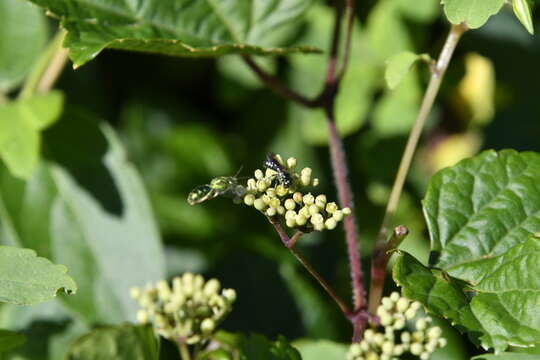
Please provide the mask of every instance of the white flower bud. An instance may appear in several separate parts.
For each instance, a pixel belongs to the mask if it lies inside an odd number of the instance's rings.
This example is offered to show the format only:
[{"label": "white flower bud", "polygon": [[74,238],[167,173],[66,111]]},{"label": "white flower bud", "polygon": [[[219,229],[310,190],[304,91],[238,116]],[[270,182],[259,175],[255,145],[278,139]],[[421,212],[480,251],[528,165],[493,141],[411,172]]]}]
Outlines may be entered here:
[{"label": "white flower bud", "polygon": [[264,174],[263,174],[262,170],[258,169],[254,172],[255,179],[260,180],[264,178]]},{"label": "white flower bud", "polygon": [[373,338],[373,342],[377,345],[381,347],[385,340],[384,338],[384,335],[380,333],[376,333]]},{"label": "white flower bud", "polygon": [[365,352],[367,352],[370,348],[368,341],[362,340],[359,345],[360,345],[361,349]]},{"label": "white flower bud", "polygon": [[440,327],[436,326],[429,328],[427,335],[430,339],[438,339],[442,335],[442,331]]},{"label": "white flower bud", "polygon": [[300,214],[298,214],[295,218],[296,223],[300,226],[302,226],[306,224],[307,223],[307,219],[304,215]]},{"label": "white flower bud", "polygon": [[280,215],[284,215],[286,210],[285,209],[283,206],[278,206],[277,209],[277,213]]},{"label": "white flower bud", "polygon": [[148,323],[149,320],[147,312],[145,310],[140,309],[137,313],[137,321],[142,324],[144,324]]},{"label": "white flower bud", "polygon": [[348,207],[346,207],[342,209],[343,215],[347,216],[351,214],[351,209]]},{"label": "white flower bud", "polygon": [[398,356],[402,355],[403,354],[405,350],[403,346],[404,345],[395,345],[393,349],[393,355]]},{"label": "white flower bud", "polygon": [[414,355],[419,355],[424,351],[423,346],[421,343],[415,342],[416,343],[412,343],[410,347],[410,352]]},{"label": "white flower bud", "polygon": [[377,314],[379,317],[388,316],[392,317],[391,316],[385,308],[384,306],[380,305],[377,309]]},{"label": "white flower bud", "polygon": [[334,202],[331,202],[327,203],[325,208],[326,212],[327,212],[331,214],[335,212],[338,208],[337,204]]},{"label": "white flower bud", "polygon": [[288,194],[289,193],[289,189],[283,185],[281,184],[279,184],[276,188],[276,194],[281,197],[282,197]]},{"label": "white flower bud", "polygon": [[307,206],[305,206],[301,208],[298,212],[298,214],[300,214],[307,218],[306,219],[311,217],[311,215]]},{"label": "white flower bud", "polygon": [[315,199],[315,205],[317,205],[321,210],[324,209],[327,201],[326,195],[322,194],[319,194]]},{"label": "white flower bud", "polygon": [[292,199],[286,199],[284,205],[287,210],[294,210],[296,206],[296,202]]},{"label": "white flower bud", "polygon": [[400,338],[402,343],[409,343],[411,340],[411,336],[410,332],[404,331],[406,332],[402,332]]},{"label": "white flower bud", "polygon": [[257,190],[256,180],[253,178],[249,178],[247,182],[247,189],[250,191]]},{"label": "white flower bud", "polygon": [[249,206],[251,206],[253,205],[255,200],[255,196],[252,194],[248,194],[244,196],[244,203]]},{"label": "white flower bud", "polygon": [[301,176],[311,176],[312,173],[312,169],[308,167],[306,167],[302,169],[300,173],[301,173]]},{"label": "white flower bud", "polygon": [[394,327],[396,330],[400,330],[404,328],[406,324],[406,323],[405,319],[401,318],[399,318],[394,321]]},{"label": "white flower bud", "polygon": [[294,219],[297,215],[297,213],[296,212],[292,210],[288,210],[287,212],[286,210],[285,217],[286,221],[288,219]]},{"label": "white flower bud", "polygon": [[393,321],[393,317],[389,314],[386,311],[379,316],[381,325],[386,326],[391,325]]},{"label": "white flower bud", "polygon": [[439,338],[438,341],[438,347],[442,347],[441,348],[446,346],[447,344],[447,340],[444,338]]},{"label": "white flower bud", "polygon": [[417,330],[423,331],[424,330],[427,328],[427,323],[425,319],[423,318],[421,318],[417,320],[415,324]]},{"label": "white flower bud", "polygon": [[325,225],[326,229],[331,230],[335,229],[337,225],[337,223],[334,218],[330,218],[325,221]]},{"label": "white flower bud", "polygon": [[379,357],[377,353],[373,352],[369,352],[366,357],[366,360],[379,360]]},{"label": "white flower bud", "polygon": [[343,219],[343,214],[341,210],[335,210],[332,214],[333,218],[337,221],[339,222],[340,221]]},{"label": "white flower bud", "polygon": [[293,157],[291,157],[287,159],[287,165],[289,169],[290,169],[294,168],[297,164],[297,159]]},{"label": "white flower bud", "polygon": [[275,175],[278,173],[272,169],[267,168],[265,172],[265,178],[268,179],[275,177]]},{"label": "white flower bud", "polygon": [[137,287],[133,287],[131,288],[130,289],[130,296],[135,299],[136,299],[140,298],[141,294],[141,290]]},{"label": "white flower bud", "polygon": [[317,224],[313,224],[313,229],[316,231],[324,231],[325,229],[325,227],[324,223],[315,223]]},{"label": "white flower bud", "polygon": [[297,222],[296,222],[295,218],[288,218],[290,219],[286,219],[286,226],[290,228],[295,228],[297,226]]},{"label": "white flower bud", "polygon": [[302,193],[298,192],[295,192],[292,197],[295,202],[299,204],[301,204],[303,201],[303,197]]},{"label": "white flower bud", "polygon": [[413,341],[419,342],[423,342],[425,338],[424,333],[423,331],[415,331],[412,333],[412,337]]},{"label": "white flower bud", "polygon": [[315,187],[319,185],[319,180],[318,178],[314,178],[312,181],[311,185]]},{"label": "white flower bud", "polygon": [[390,298],[393,302],[397,302],[401,297],[399,293],[394,291],[390,294]]},{"label": "white flower bud", "polygon": [[220,291],[221,286],[218,280],[216,279],[209,279],[204,286],[204,290],[203,291],[206,296],[209,297],[216,294]]},{"label": "white flower bud", "polygon": [[421,306],[422,306],[420,302],[416,301],[414,301],[410,306],[410,308],[417,310],[421,308]]},{"label": "white flower bud", "polygon": [[362,354],[362,350],[359,344],[357,343],[353,343],[350,348],[348,352],[354,356],[358,356]]},{"label": "white flower bud", "polygon": [[156,287],[158,292],[158,296],[159,296],[161,300],[166,301],[168,300],[171,294],[171,290],[168,284],[165,280],[161,280],[157,282]]},{"label": "white flower bud", "polygon": [[370,341],[372,340],[375,334],[375,331],[372,329],[366,329],[364,332],[363,336],[365,340]]},{"label": "white flower bud", "polygon": [[413,309],[414,308],[410,308],[405,311],[405,315],[406,319],[410,320],[414,318],[416,315],[417,310]]},{"label": "white flower bud", "polygon": [[262,198],[259,198],[254,200],[254,206],[257,210],[261,211],[265,210],[267,206],[265,202],[264,202]]},{"label": "white flower bud", "polygon": [[270,207],[266,210],[265,214],[270,217],[274,216],[278,213],[277,212],[276,208]]},{"label": "white flower bud", "polygon": [[394,343],[390,341],[386,341],[382,344],[381,349],[383,353],[391,355],[393,353]]},{"label": "white flower bud", "polygon": [[224,289],[222,292],[222,294],[229,303],[233,303],[236,299],[237,295],[236,296],[236,291],[233,289]]},{"label": "white flower bud", "polygon": [[258,180],[256,184],[258,192],[264,192],[268,187],[268,186],[267,182],[262,179],[260,180]]},{"label": "white flower bud", "polygon": [[309,209],[309,213],[312,215],[320,213],[319,212],[319,206],[318,208],[315,204],[311,204],[313,205],[310,205],[308,209]]},{"label": "white flower bud", "polygon": [[314,196],[310,193],[307,194],[303,196],[303,201],[305,205],[312,205],[314,202]]},{"label": "white flower bud", "polygon": [[320,224],[324,224],[324,219],[322,215],[318,213],[311,215],[311,217],[310,222],[314,225]]},{"label": "white flower bud", "polygon": [[210,318],[205,318],[201,323],[201,330],[203,334],[209,334],[213,332],[216,326],[215,321]]},{"label": "white flower bud", "polygon": [[420,360],[429,360],[430,356],[431,356],[431,352],[424,352],[420,354]]},{"label": "white flower bud", "polygon": [[387,310],[392,310],[394,306],[394,303],[391,298],[387,297],[383,297],[381,301],[381,305]]},{"label": "white flower bud", "polygon": [[409,307],[410,302],[407,298],[403,297],[402,297],[397,301],[396,306],[396,310],[399,312],[404,313]]},{"label": "white flower bud", "polygon": [[280,205],[281,203],[279,199],[274,197],[275,198],[271,198],[268,205],[273,208],[277,209]]}]

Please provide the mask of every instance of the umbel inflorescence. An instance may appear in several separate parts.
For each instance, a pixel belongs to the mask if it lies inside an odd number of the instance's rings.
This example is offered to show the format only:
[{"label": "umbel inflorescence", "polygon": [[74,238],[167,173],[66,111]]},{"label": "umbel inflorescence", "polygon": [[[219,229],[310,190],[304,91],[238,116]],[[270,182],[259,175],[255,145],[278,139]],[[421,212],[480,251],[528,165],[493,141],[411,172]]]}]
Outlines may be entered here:
[{"label": "umbel inflorescence", "polygon": [[294,228],[304,232],[330,230],[334,229],[343,218],[352,212],[349,208],[340,209],[335,202],[328,202],[325,194],[314,195],[308,190],[319,185],[319,180],[312,177],[312,169],[308,167],[301,168],[300,172],[296,172],[297,159],[290,157],[285,162],[280,155],[269,154],[264,162],[264,168],[255,170],[254,177],[248,179],[246,185],[240,184],[237,177],[219,177],[214,179],[208,184],[197,187],[188,195],[188,202],[193,205],[213,198],[220,195],[227,195],[232,197],[236,200],[242,200],[245,205],[252,206],[274,221],[280,219],[290,228]]},{"label": "umbel inflorescence", "polygon": [[438,326],[431,326],[432,319],[427,316],[418,315],[418,311],[421,307],[420,302],[413,302],[394,291],[389,297],[384,297],[376,312],[381,326],[376,329],[366,329],[361,341],[352,345],[347,355],[347,360],[399,360],[403,354],[409,353],[423,360],[428,360],[436,349],[446,346],[446,339],[441,337],[442,331]]},{"label": "umbel inflorescence", "polygon": [[181,277],[173,278],[172,287],[164,280],[158,281],[155,287],[150,285],[143,290],[136,288],[131,288],[131,294],[139,303],[142,308],[138,311],[137,316],[139,323],[146,323],[151,322],[156,332],[165,338],[189,344],[195,344],[210,338],[217,327],[231,310],[236,297],[236,292],[232,289],[222,289],[218,279],[211,279],[207,281],[200,275],[195,275],[191,273],[186,273]]}]

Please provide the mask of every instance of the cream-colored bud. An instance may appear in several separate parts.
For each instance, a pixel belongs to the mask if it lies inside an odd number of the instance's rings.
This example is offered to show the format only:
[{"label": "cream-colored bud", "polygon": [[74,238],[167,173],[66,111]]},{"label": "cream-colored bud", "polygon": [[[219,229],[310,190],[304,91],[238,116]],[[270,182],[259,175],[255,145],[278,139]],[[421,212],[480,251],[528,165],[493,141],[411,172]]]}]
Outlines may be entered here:
[{"label": "cream-colored bud", "polygon": [[369,352],[366,357],[366,360],[380,360],[378,354],[374,352]]},{"label": "cream-colored bud", "polygon": [[236,299],[237,295],[236,294],[236,290],[228,288],[230,289],[224,289],[222,293],[222,294],[229,303],[233,303]]},{"label": "cream-colored bud", "polygon": [[300,226],[302,226],[306,224],[307,223],[307,219],[304,215],[300,214],[298,214],[295,218],[296,223]]},{"label": "cream-colored bud", "polygon": [[406,331],[404,332],[402,332],[400,338],[402,343],[409,343],[411,340],[411,336],[410,332]]},{"label": "cream-colored bud", "polygon": [[296,202],[292,199],[286,199],[284,203],[285,208],[288,210],[294,210],[296,206]]},{"label": "cream-colored bud", "polygon": [[429,328],[428,333],[427,331],[427,336],[432,339],[438,339],[442,335],[442,331],[440,327],[436,326]]},{"label": "cream-colored bud", "polygon": [[410,347],[410,352],[414,355],[419,355],[424,351],[423,346],[421,343],[415,342],[416,343],[412,343]]},{"label": "cream-colored bud", "polygon": [[276,189],[274,188],[268,188],[266,191],[266,195],[267,195],[271,198],[275,198],[276,196]]},{"label": "cream-colored bud", "polygon": [[432,353],[436,350],[437,346],[437,341],[433,342],[431,341],[424,345],[424,347],[425,351],[431,353]]},{"label": "cream-colored bud", "polygon": [[136,299],[140,298],[141,294],[141,292],[140,288],[136,287],[132,287],[131,289],[130,287],[130,296],[135,299]]},{"label": "cream-colored bud", "polygon": [[276,177],[274,176],[278,173],[277,172],[271,169],[267,168],[265,172],[265,177],[267,178],[271,178]]},{"label": "cream-colored bud", "polygon": [[295,228],[297,225],[295,218],[288,218],[290,219],[286,219],[286,226],[290,228]]},{"label": "cream-colored bud", "polygon": [[266,210],[265,214],[270,217],[274,216],[278,213],[277,212],[276,208],[270,207]]},{"label": "cream-colored bud", "polygon": [[414,318],[416,315],[416,310],[412,308],[410,308],[405,311],[405,315],[406,319],[410,320]]},{"label": "cream-colored bud", "polygon": [[281,197],[282,197],[288,194],[289,193],[289,189],[283,185],[281,184],[280,184],[276,186],[276,194]]},{"label": "cream-colored bud", "polygon": [[311,215],[318,214],[320,210],[318,206],[314,204],[310,205],[309,206],[309,212]]},{"label": "cream-colored bud", "polygon": [[263,194],[261,197],[261,198],[266,205],[269,205],[270,201],[272,198],[266,194]]},{"label": "cream-colored bud", "polygon": [[395,325],[393,325],[395,329],[400,330],[404,328],[406,324],[406,322],[404,318],[397,318],[399,319],[395,319],[394,324]]},{"label": "cream-colored bud", "polygon": [[399,293],[394,291],[390,294],[390,298],[393,302],[397,302],[401,297]]},{"label": "cream-colored bud", "polygon": [[366,329],[363,335],[365,340],[367,341],[371,341],[373,338],[375,334],[375,331],[372,329]]},{"label": "cream-colored bud", "polygon": [[206,296],[209,297],[216,294],[220,291],[221,286],[219,281],[216,279],[209,279],[204,286],[204,290],[203,291]]},{"label": "cream-colored bud", "polygon": [[267,206],[261,198],[257,198],[259,199],[255,199],[254,204],[253,204],[256,209],[260,211],[263,211]]},{"label": "cream-colored bud", "polygon": [[340,221],[343,219],[343,214],[341,210],[337,210],[333,212],[332,215],[335,220],[339,222]]},{"label": "cream-colored bud", "polygon": [[255,196],[252,194],[248,194],[244,196],[244,203],[249,206],[251,206],[253,205],[255,200]]},{"label": "cream-colored bud", "polygon": [[286,210],[283,206],[278,206],[277,209],[277,213],[280,215],[284,215]]},{"label": "cream-colored bud", "polygon": [[303,206],[297,213],[305,217],[306,219],[311,217],[311,215],[307,206]]},{"label": "cream-colored bud", "polygon": [[313,224],[313,229],[316,231],[324,231],[325,229],[325,227],[324,223],[315,223],[317,224]]},{"label": "cream-colored bud", "polygon": [[415,310],[417,310],[421,308],[422,306],[421,302],[415,301],[410,305],[410,309],[411,308]]},{"label": "cream-colored bud", "polygon": [[446,346],[447,344],[447,340],[444,338],[439,338],[437,343],[438,347],[442,347],[441,348]]},{"label": "cream-colored bud", "polygon": [[313,195],[310,193],[309,193],[303,196],[303,203],[308,206],[313,204],[315,199]]},{"label": "cream-colored bud", "polygon": [[404,353],[405,349],[404,349],[403,345],[399,344],[400,345],[395,345],[393,349],[393,355],[398,356],[402,355]]},{"label": "cream-colored bud", "polygon": [[303,196],[302,193],[298,192],[295,192],[292,197],[295,202],[299,204],[302,204],[303,200]]},{"label": "cream-colored bud", "polygon": [[193,273],[189,272],[187,272],[183,274],[182,279],[182,283],[184,286],[189,285],[193,286],[194,277],[195,277]]},{"label": "cream-colored bud", "polygon": [[358,356],[362,354],[362,350],[359,344],[357,343],[353,343],[350,348],[349,351],[349,353],[355,356]]},{"label": "cream-colored bud", "polygon": [[425,338],[424,332],[422,331],[415,331],[412,333],[412,337],[413,341],[418,342],[423,342]]},{"label": "cream-colored bud", "polygon": [[249,178],[247,182],[247,189],[250,191],[256,190],[257,189],[256,180],[253,178]]},{"label": "cream-colored bud", "polygon": [[417,320],[415,324],[417,330],[423,331],[424,330],[427,328],[427,323],[425,319],[423,318],[421,318]]},{"label": "cream-colored bud", "polygon": [[394,303],[391,298],[387,297],[383,297],[381,301],[381,305],[387,310],[389,310],[393,309],[394,305]]},{"label": "cream-colored bud", "polygon": [[315,199],[315,203],[320,209],[324,209],[327,201],[326,195],[322,194],[319,194]]},{"label": "cream-colored bud", "polygon": [[300,182],[302,186],[309,186],[311,183],[311,177],[309,176],[302,175],[300,178]]},{"label": "cream-colored bud", "polygon": [[331,202],[327,203],[325,208],[326,212],[327,212],[331,214],[335,212],[338,208],[337,204],[334,202]]},{"label": "cream-colored bud", "polygon": [[379,333],[376,333],[373,338],[373,341],[376,345],[380,346],[384,343],[385,339],[383,334]]},{"label": "cream-colored bud", "polygon": [[381,349],[383,353],[391,355],[393,353],[394,343],[390,341],[386,341],[382,344]]},{"label": "cream-colored bud", "polygon": [[379,317],[388,316],[392,317],[391,316],[388,312],[383,305],[380,305],[377,309],[377,314]]},{"label": "cream-colored bud", "polygon": [[336,219],[330,218],[325,221],[325,225],[326,229],[331,230],[335,229],[337,225]]},{"label": "cream-colored bud", "polygon": [[199,274],[194,277],[194,288],[197,290],[201,290],[203,287],[205,283],[205,281],[202,275]]},{"label": "cream-colored bud", "polygon": [[182,281],[180,277],[176,277],[172,279],[173,288],[173,292],[177,293],[181,293],[182,289]]},{"label": "cream-colored bud", "polygon": [[347,216],[351,214],[351,209],[348,207],[346,207],[342,209],[343,215]]},{"label": "cream-colored bud", "polygon": [[320,182],[318,178],[314,178],[311,183],[311,185],[315,187],[319,185]]},{"label": "cream-colored bud", "polygon": [[268,185],[266,181],[263,180],[265,179],[260,179],[262,180],[258,180],[256,185],[259,192],[264,192],[268,187]]},{"label": "cream-colored bud", "polygon": [[391,360],[392,358],[391,359],[391,354],[388,354],[384,353],[379,355],[379,360]]},{"label": "cream-colored bud", "polygon": [[420,357],[419,355],[420,360],[429,360],[430,356],[431,356],[431,352],[427,351],[422,353],[421,352]]},{"label": "cream-colored bud", "polygon": [[396,306],[396,311],[404,313],[409,307],[410,301],[406,298],[404,297],[402,297],[397,301]]},{"label": "cream-colored bud", "polygon": [[324,219],[322,215],[318,213],[311,215],[310,221],[313,225],[320,224],[324,224]]},{"label": "cream-colored bud", "polygon": [[285,217],[286,221],[288,219],[294,219],[297,215],[297,213],[296,212],[292,210],[288,210],[287,212],[286,210]]},{"label": "cream-colored bud", "polygon": [[364,340],[362,340],[359,344],[361,349],[365,352],[367,352],[370,348],[369,342]]},{"label": "cream-colored bud", "polygon": [[259,169],[256,169],[254,173],[255,179],[260,180],[265,177],[264,176],[263,171]]},{"label": "cream-colored bud", "polygon": [[144,324],[148,323],[149,320],[147,312],[145,310],[140,309],[137,313],[137,321],[142,324]]},{"label": "cream-colored bud", "polygon": [[294,168],[297,164],[297,159],[293,157],[291,157],[287,159],[287,165],[289,169],[290,169]]},{"label": "cream-colored bud", "polygon": [[280,206],[281,204],[280,200],[279,199],[274,197],[275,198],[271,198],[269,202],[269,206],[273,208],[276,208]]},{"label": "cream-colored bud", "polygon": [[300,173],[301,173],[301,176],[311,176],[312,173],[312,169],[308,167],[306,167],[302,169]]},{"label": "cream-colored bud", "polygon": [[161,280],[157,282],[156,287],[158,291],[158,295],[163,301],[167,301],[169,298],[171,294],[171,290],[168,283],[165,280]]},{"label": "cream-colored bud", "polygon": [[381,325],[386,326],[391,325],[393,321],[393,317],[389,314],[385,312],[380,315],[382,316],[379,316]]},{"label": "cream-colored bud", "polygon": [[203,334],[209,334],[213,332],[216,326],[215,322],[214,320],[210,318],[205,318],[201,323],[201,330]]}]

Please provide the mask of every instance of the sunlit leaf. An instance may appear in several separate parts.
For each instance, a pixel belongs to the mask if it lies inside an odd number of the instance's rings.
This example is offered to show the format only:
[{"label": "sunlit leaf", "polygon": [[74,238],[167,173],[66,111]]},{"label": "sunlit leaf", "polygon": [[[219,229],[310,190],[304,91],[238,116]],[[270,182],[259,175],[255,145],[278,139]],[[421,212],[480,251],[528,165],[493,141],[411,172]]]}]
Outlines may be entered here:
[{"label": "sunlit leaf", "polygon": [[487,354],[475,356],[470,360],[540,360],[540,355],[529,354],[513,353],[509,352],[506,352],[495,355],[496,354]]},{"label": "sunlit leaf", "polygon": [[534,34],[534,25],[532,20],[531,11],[531,6],[527,0],[513,0],[512,3],[514,12],[516,16],[530,34]]},{"label": "sunlit leaf", "polygon": [[420,55],[407,51],[396,54],[387,61],[387,65],[385,73],[385,79],[389,88],[392,89],[396,88],[403,79],[409,72],[415,63],[420,57]]},{"label": "sunlit leaf", "polygon": [[0,246],[0,302],[4,302],[21,305],[29,305],[36,304],[53,299],[60,290],[70,294],[77,292],[77,286],[72,278],[66,274],[67,268],[62,265],[55,265],[45,258],[37,257],[35,251],[29,249],[25,249],[8,246]]},{"label": "sunlit leaf", "polygon": [[330,341],[326,340],[311,340],[308,339],[304,340],[295,341],[294,345],[298,350],[302,356],[302,360],[318,360],[341,359],[345,359],[348,351],[349,347],[348,345]]},{"label": "sunlit leaf", "polygon": [[444,7],[444,11],[449,21],[454,24],[466,23],[471,28],[478,28],[485,24],[490,17],[498,13],[504,4],[504,0],[442,0]]},{"label": "sunlit leaf", "polygon": [[26,340],[25,336],[21,334],[11,331],[2,329],[0,332],[0,353],[7,352],[12,350],[24,344]]},{"label": "sunlit leaf", "polygon": [[199,1],[181,0],[171,1],[147,0],[134,4],[127,2],[111,2],[104,0],[94,0],[82,2],[71,0],[31,0],[61,18],[63,26],[69,31],[64,45],[69,49],[71,58],[75,66],[79,66],[94,58],[105,48],[112,48],[177,56],[215,56],[233,53],[265,55],[316,51],[310,47],[280,48],[275,38],[283,28],[298,21],[310,4],[312,0],[277,0],[267,1],[235,0],[226,2],[218,1]]}]

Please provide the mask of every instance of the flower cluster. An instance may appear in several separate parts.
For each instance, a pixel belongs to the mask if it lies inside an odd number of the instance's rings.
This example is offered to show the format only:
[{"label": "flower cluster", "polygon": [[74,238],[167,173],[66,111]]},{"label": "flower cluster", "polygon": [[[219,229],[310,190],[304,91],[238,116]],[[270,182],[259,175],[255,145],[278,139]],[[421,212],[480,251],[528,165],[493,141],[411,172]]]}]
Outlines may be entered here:
[{"label": "flower cluster", "polygon": [[[243,199],[245,204],[254,207],[269,217],[282,217],[289,228],[296,228],[305,232],[313,231],[333,230],[342,219],[352,212],[349,208],[340,209],[335,202],[328,202],[325,194],[313,195],[309,192],[304,194],[302,190],[308,187],[314,187],[319,184],[319,180],[312,177],[312,169],[308,167],[301,169],[300,173],[294,172],[298,161],[294,158],[289,158],[286,162],[278,155],[273,155],[273,158],[268,158],[266,164],[270,161],[275,161],[277,170],[269,168],[255,170],[254,177],[247,181],[246,193]],[[284,177],[288,181],[283,181]]]},{"label": "flower cluster", "polygon": [[442,331],[438,326],[430,326],[432,318],[416,314],[421,307],[420,302],[413,302],[394,291],[390,296],[383,298],[381,304],[376,311],[380,320],[381,330],[367,329],[361,342],[352,345],[347,355],[347,360],[397,360],[404,354],[408,352],[422,360],[428,360],[435,350],[446,346],[446,339],[441,337]]},{"label": "flower cluster", "polygon": [[131,288],[131,294],[139,303],[142,308],[138,311],[137,316],[139,323],[145,323],[152,322],[155,330],[158,334],[168,339],[181,340],[188,344],[194,344],[206,340],[211,336],[218,325],[230,311],[236,298],[236,292],[232,289],[224,289],[220,291],[221,286],[218,280],[212,279],[205,281],[201,275],[195,275],[191,273],[186,273],[181,277],[177,277],[172,280],[172,289],[167,282],[163,280],[157,282],[155,288],[149,285],[143,290],[136,288]]}]

